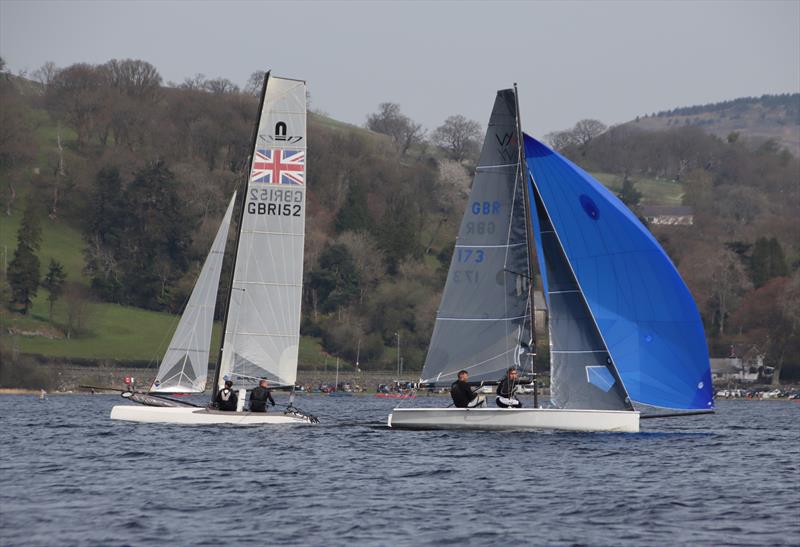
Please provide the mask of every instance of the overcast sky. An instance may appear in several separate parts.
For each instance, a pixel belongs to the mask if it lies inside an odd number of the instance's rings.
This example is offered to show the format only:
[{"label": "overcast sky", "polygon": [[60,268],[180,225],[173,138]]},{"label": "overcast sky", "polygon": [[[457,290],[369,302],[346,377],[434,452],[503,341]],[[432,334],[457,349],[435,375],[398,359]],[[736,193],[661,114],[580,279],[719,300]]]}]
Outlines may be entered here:
[{"label": "overcast sky", "polygon": [[313,106],[338,119],[360,125],[381,101],[397,102],[410,117],[433,129],[448,115],[462,114],[486,124],[496,90],[519,82],[523,125],[535,136],[570,126],[580,118],[595,117],[609,124],[627,121],[638,114],[744,96],[800,91],[800,0],[736,2],[331,2],[165,2],[0,0],[0,53],[13,71],[32,70],[51,60],[61,67],[77,62],[101,63],[113,58],[141,58],[156,66],[165,81],[180,82],[196,73],[224,77],[242,85],[254,70],[272,68],[275,74],[308,80]]}]

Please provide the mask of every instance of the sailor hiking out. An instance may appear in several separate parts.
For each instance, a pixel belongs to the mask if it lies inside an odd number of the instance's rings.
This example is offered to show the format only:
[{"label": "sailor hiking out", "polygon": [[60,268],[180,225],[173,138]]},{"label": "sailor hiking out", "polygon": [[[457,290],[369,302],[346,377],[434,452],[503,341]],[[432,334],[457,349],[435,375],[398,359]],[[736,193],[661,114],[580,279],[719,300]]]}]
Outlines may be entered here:
[{"label": "sailor hiking out", "polygon": [[458,380],[452,383],[450,391],[454,406],[458,408],[473,408],[485,405],[485,397],[477,394],[472,390],[468,383],[468,373],[465,369],[458,372]]},{"label": "sailor hiking out", "polygon": [[497,394],[496,403],[499,408],[522,408],[522,403],[517,399],[516,394],[519,386],[518,379],[518,373],[516,368],[512,367],[508,369],[506,376],[500,382],[497,388]]}]

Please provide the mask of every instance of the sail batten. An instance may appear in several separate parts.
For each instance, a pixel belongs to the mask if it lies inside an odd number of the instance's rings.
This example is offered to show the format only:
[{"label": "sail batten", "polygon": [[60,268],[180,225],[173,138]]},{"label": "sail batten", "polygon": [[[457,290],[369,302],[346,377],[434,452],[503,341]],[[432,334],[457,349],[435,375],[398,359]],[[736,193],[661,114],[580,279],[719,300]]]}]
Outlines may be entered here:
[{"label": "sail batten", "polygon": [[[652,235],[616,197],[576,165],[531,137],[525,136],[525,142],[528,167],[537,196],[547,210],[552,226],[540,226],[536,239],[539,246],[548,246],[545,231],[551,229],[556,232],[566,259],[575,278],[577,287],[555,286],[560,282],[548,273],[544,278],[549,309],[558,303],[559,296],[551,291],[579,289],[608,353],[614,368],[630,399],[643,404],[674,409],[707,409],[713,407],[713,396],[707,348],[702,323],[692,297],[669,258]],[[587,378],[598,387],[605,386],[605,379],[587,370]]]},{"label": "sail batten", "polygon": [[[204,391],[207,381],[209,354],[217,292],[223,262],[224,252],[236,196],[232,197],[197,281],[166,352],[161,362],[150,392],[178,392],[195,393]],[[189,354],[194,356],[191,360]]]}]

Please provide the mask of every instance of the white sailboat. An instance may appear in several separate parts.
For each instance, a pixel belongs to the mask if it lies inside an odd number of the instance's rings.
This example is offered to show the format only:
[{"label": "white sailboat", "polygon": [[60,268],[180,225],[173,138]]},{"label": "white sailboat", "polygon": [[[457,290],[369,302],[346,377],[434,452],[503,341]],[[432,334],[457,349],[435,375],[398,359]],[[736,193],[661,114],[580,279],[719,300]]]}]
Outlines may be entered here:
[{"label": "white sailboat", "polygon": [[[712,412],[713,400],[709,362],[702,323],[693,299],[669,258],[650,233],[616,197],[576,165],[526,134],[522,139],[515,88],[497,94],[466,211],[463,218],[420,383],[424,385],[449,386],[463,368],[476,386],[497,383],[509,367],[517,367],[534,380],[534,408],[396,408],[387,420],[390,427],[413,429],[552,429],[560,430],[638,432],[640,419],[661,415],[641,415],[636,404],[682,411],[680,415]],[[537,258],[548,309],[551,383],[551,399],[541,405],[537,397],[531,281]]]},{"label": "white sailboat", "polygon": [[234,253],[235,258],[228,290],[223,333],[212,390],[212,401],[227,379],[240,391],[237,412],[220,411],[164,397],[171,393],[202,393],[206,388],[213,316],[228,231],[237,195],[232,198],[183,315],[148,393],[125,392],[123,396],[140,405],[116,405],[111,410],[111,419],[150,423],[205,424],[227,423],[240,425],[313,423],[317,419],[303,413],[291,405],[282,413],[251,413],[243,409],[247,389],[256,386],[260,379],[268,379],[273,387],[294,387],[298,361],[305,223],[306,145],[306,84],[302,81],[271,76],[267,72],[262,89],[258,120],[251,149],[251,165],[247,184],[243,193]]}]

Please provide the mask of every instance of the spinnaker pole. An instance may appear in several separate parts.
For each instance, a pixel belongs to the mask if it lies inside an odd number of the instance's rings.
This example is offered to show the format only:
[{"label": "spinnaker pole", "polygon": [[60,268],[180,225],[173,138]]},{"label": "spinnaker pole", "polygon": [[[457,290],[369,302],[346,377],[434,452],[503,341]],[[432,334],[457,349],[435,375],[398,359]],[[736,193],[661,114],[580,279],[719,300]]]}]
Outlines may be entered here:
[{"label": "spinnaker pole", "polygon": [[253,131],[249,152],[246,172],[247,174],[242,193],[242,200],[240,213],[238,219],[237,229],[233,253],[233,265],[232,265],[226,300],[226,304],[222,328],[222,334],[220,338],[220,344],[212,389],[212,403],[216,398],[221,370],[223,351],[229,315],[231,300],[234,288],[233,285],[235,277],[237,258],[247,199],[247,188],[251,175],[253,156],[253,152],[257,143],[258,133],[258,129],[265,100],[270,71],[267,71],[264,77],[258,109],[258,113]]},{"label": "spinnaker pole", "polygon": [[531,207],[527,179],[527,168],[524,150],[524,140],[521,125],[521,118],[519,106],[517,83],[515,81],[514,89],[516,124],[518,151],[518,176],[522,186],[524,204],[527,248],[529,279],[528,310],[530,315],[531,343],[528,349],[528,354],[531,359],[531,370],[534,391],[533,396],[534,408],[538,408],[538,383],[535,365],[536,348],[535,331],[533,267],[534,247],[531,213]]}]

